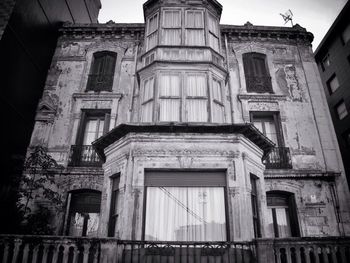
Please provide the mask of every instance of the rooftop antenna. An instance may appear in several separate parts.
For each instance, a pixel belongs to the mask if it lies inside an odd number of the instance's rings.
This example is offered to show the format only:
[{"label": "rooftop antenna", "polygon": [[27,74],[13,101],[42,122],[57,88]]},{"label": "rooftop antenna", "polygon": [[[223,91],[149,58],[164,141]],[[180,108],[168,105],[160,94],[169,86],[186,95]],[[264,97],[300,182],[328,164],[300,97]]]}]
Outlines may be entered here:
[{"label": "rooftop antenna", "polygon": [[293,24],[292,17],[293,19],[293,14],[291,10],[289,8],[288,11],[287,11],[283,14],[280,13],[280,14],[284,20],[285,22],[286,25],[290,20],[292,27],[294,26]]}]

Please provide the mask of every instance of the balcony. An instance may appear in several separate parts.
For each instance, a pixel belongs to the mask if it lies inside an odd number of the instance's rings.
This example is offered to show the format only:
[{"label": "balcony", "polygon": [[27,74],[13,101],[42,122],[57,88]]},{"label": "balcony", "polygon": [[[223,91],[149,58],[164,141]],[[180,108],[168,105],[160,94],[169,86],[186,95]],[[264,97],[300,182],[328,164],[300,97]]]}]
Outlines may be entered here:
[{"label": "balcony", "polygon": [[70,151],[69,160],[68,165],[74,167],[98,167],[102,165],[102,163],[96,152],[92,146],[93,145],[72,145]]},{"label": "balcony", "polygon": [[340,263],[347,263],[350,256],[350,237],[300,238],[266,239],[258,239],[252,242],[172,242],[150,241],[126,241],[113,238],[92,238],[76,237],[0,235],[0,262],[51,263],[74,263],[78,262],[85,263],[110,263],[114,262],[131,263],[146,263],[150,262],[165,263],[173,263],[177,262],[186,263],[216,262],[227,263]]},{"label": "balcony", "polygon": [[269,76],[248,76],[247,74],[246,78],[247,92],[266,93],[273,93],[273,91],[271,81],[271,77]]},{"label": "balcony", "polygon": [[287,147],[276,147],[272,149],[272,150],[263,161],[266,167],[266,169],[291,169],[292,167],[290,152],[289,148]]},{"label": "balcony", "polygon": [[112,74],[91,74],[88,76],[87,89],[85,90],[90,91],[94,91],[98,92],[103,91],[111,91],[112,89],[113,79],[114,75]]}]

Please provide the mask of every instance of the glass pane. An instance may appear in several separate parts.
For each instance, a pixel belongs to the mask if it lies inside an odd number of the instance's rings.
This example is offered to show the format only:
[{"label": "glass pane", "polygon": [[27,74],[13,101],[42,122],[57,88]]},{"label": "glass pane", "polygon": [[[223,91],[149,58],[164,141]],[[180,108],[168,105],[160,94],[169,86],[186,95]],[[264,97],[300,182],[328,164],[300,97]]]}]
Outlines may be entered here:
[{"label": "glass pane", "polygon": [[278,144],[276,128],[273,120],[269,121],[267,121],[264,123],[265,127],[265,135],[277,145]]},{"label": "glass pane", "polygon": [[253,125],[262,133],[263,133],[262,122],[258,121],[253,121]]},{"label": "glass pane", "polygon": [[219,51],[219,39],[215,36],[213,34],[209,33],[209,46],[213,48],[214,50]]},{"label": "glass pane", "polygon": [[[72,214],[70,218],[69,227],[69,235],[74,236],[82,236],[97,237],[97,232],[99,221],[99,213],[81,213],[75,212],[77,213]],[[83,233],[84,229],[84,221],[86,225],[86,233]]]},{"label": "glass pane", "polygon": [[157,14],[155,15],[149,19],[149,28],[148,33],[151,33],[155,31],[156,30],[157,30],[158,15]]},{"label": "glass pane", "polygon": [[344,102],[342,102],[342,103],[338,105],[336,109],[338,114],[338,116],[340,120],[347,116],[348,114],[346,107]]},{"label": "glass pane", "polygon": [[222,187],[147,187],[147,193],[146,216],[145,239],[148,240],[176,241],[226,241],[225,205],[224,198],[224,191]]},{"label": "glass pane", "polygon": [[200,29],[186,29],[186,45],[193,45],[195,46],[200,45],[204,45],[204,30]]},{"label": "glass pane", "polygon": [[268,208],[267,211],[268,211],[268,215],[266,219],[267,229],[267,237],[273,238],[275,237],[274,230],[273,219],[272,208]]},{"label": "glass pane", "polygon": [[205,75],[188,75],[187,78],[187,83],[186,87],[187,91],[187,96],[207,96],[207,88]]},{"label": "glass pane", "polygon": [[180,79],[179,75],[162,75],[161,77],[160,84],[160,88],[159,86],[160,92],[160,96],[174,96],[179,97],[180,95]]},{"label": "glass pane", "polygon": [[338,89],[339,85],[338,81],[336,76],[335,76],[330,80],[329,84],[331,91],[334,92]]},{"label": "glass pane", "polygon": [[96,138],[96,134],[98,131],[97,127],[98,121],[99,120],[88,120],[86,124],[84,136],[83,143],[83,145],[91,145],[91,144]]},{"label": "glass pane", "polygon": [[207,100],[203,99],[187,99],[186,101],[187,121],[192,122],[207,122],[208,120]]},{"label": "glass pane", "polygon": [[186,16],[186,27],[195,28],[203,28],[203,19],[202,12],[200,11],[187,11]]},{"label": "glass pane", "polygon": [[214,99],[221,102],[222,101],[221,86],[219,81],[215,80],[213,80],[213,99]]},{"label": "glass pane", "polygon": [[218,36],[218,30],[217,21],[215,17],[209,14],[209,19],[208,23],[209,21],[208,26],[209,30],[215,35]]},{"label": "glass pane", "polygon": [[144,122],[152,122],[153,106],[153,101],[151,101],[142,105],[142,112],[141,121]]},{"label": "glass pane", "polygon": [[147,37],[147,49],[149,50],[156,46],[158,41],[157,32],[153,33]]},{"label": "glass pane", "polygon": [[164,14],[163,27],[170,28],[174,28],[181,27],[180,12],[181,11],[164,11]]},{"label": "glass pane", "polygon": [[289,216],[288,209],[284,208],[275,208],[276,212],[276,216],[278,228],[279,237],[281,238],[286,237],[290,237],[291,235],[291,229],[289,220]]},{"label": "glass pane", "polygon": [[104,120],[100,119],[102,120],[99,120],[99,125],[97,137],[96,139],[102,136],[103,134],[104,124]]},{"label": "glass pane", "polygon": [[143,102],[144,102],[149,100],[153,98],[153,87],[154,89],[153,85],[154,79],[152,78],[149,79],[144,82]]},{"label": "glass pane", "polygon": [[164,36],[162,39],[163,44],[168,45],[180,45],[181,43],[181,29],[164,29]]},{"label": "glass pane", "polygon": [[180,100],[178,99],[160,99],[160,115],[159,120],[162,121],[180,121]]}]

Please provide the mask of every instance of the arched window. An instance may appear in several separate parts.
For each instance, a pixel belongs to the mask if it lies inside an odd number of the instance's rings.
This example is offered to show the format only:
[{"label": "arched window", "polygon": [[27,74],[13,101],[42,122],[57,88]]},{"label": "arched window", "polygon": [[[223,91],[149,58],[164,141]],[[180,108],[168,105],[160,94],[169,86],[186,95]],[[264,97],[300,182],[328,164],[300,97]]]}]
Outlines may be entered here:
[{"label": "arched window", "polygon": [[267,92],[271,93],[273,92],[272,88],[271,79],[266,61],[266,55],[259,53],[252,52],[243,54],[243,61],[245,76],[246,80],[247,92],[252,92],[263,93]]},{"label": "arched window", "polygon": [[99,191],[89,190],[83,190],[70,193],[69,211],[68,218],[67,231],[68,235],[73,236],[88,236],[93,237],[97,236],[97,232],[99,223],[100,214],[101,198],[101,194]]},{"label": "arched window", "polygon": [[111,91],[112,89],[117,54],[113,52],[105,51],[100,51],[102,52],[97,52],[93,54],[93,59],[87,85],[87,91]]},{"label": "arched window", "polygon": [[295,237],[300,235],[299,230],[295,201],[294,194],[287,192],[275,191],[271,191],[266,193],[267,199],[268,216],[267,220],[268,228],[268,233],[272,236],[281,238],[286,237]]}]

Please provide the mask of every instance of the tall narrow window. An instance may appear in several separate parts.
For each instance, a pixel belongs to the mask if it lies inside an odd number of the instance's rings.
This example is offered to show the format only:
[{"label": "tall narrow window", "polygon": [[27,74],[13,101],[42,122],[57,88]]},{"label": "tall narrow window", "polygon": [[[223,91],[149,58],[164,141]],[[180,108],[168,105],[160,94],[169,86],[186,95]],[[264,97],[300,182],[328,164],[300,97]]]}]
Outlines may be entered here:
[{"label": "tall narrow window", "polygon": [[336,75],[333,75],[327,82],[327,84],[329,92],[330,95],[334,93],[339,87],[339,83],[337,78]]},{"label": "tall narrow window", "polygon": [[251,188],[251,196],[252,214],[253,218],[254,234],[255,238],[261,237],[260,224],[259,219],[259,215],[258,196],[257,185],[258,179],[255,175],[251,174],[250,176]]},{"label": "tall narrow window", "polygon": [[205,45],[204,32],[204,25],[203,12],[198,10],[187,10],[185,15],[186,19],[185,30],[186,45],[198,46],[199,45]]},{"label": "tall narrow window", "polygon": [[159,121],[180,121],[180,116],[181,112],[180,105],[181,100],[180,93],[180,76],[177,74],[162,74],[160,78],[159,87],[159,108],[160,106],[159,115]]},{"label": "tall narrow window", "polygon": [[154,76],[150,78],[145,80],[143,85],[142,100],[141,109],[142,107],[141,116],[141,121],[144,122],[152,122],[153,118],[153,113],[154,93]]},{"label": "tall narrow window", "polygon": [[350,24],[348,24],[344,29],[342,32],[342,40],[345,45],[350,39]]},{"label": "tall narrow window", "polygon": [[207,89],[206,74],[189,74],[186,78],[186,87],[185,85],[186,92],[186,104],[187,122],[208,122],[208,96]]},{"label": "tall narrow window", "polygon": [[111,177],[112,187],[111,197],[110,212],[110,218],[109,223],[108,236],[111,237],[115,237],[116,231],[116,227],[118,216],[118,204],[119,192],[120,174],[117,174]]},{"label": "tall narrow window", "polygon": [[295,204],[294,195],[289,193],[279,192],[267,192],[267,203],[269,216],[267,218],[268,229],[268,233],[273,236],[282,238],[284,237],[299,236],[299,229],[298,224]]},{"label": "tall narrow window", "polygon": [[345,118],[348,114],[348,112],[344,101],[343,100],[339,102],[335,107],[336,112],[339,120],[341,120]]},{"label": "tall narrow window", "polygon": [[213,122],[222,123],[224,122],[224,110],[223,97],[221,83],[220,81],[214,78],[212,84],[213,85],[212,88],[213,106],[212,104],[213,110],[213,118],[212,120]]},{"label": "tall narrow window", "polygon": [[227,241],[227,232],[225,206],[225,189],[226,181],[224,172],[204,172],[149,172],[145,173],[146,200],[144,236],[146,240],[179,241]]},{"label": "tall narrow window", "polygon": [[110,110],[83,110],[81,114],[81,118],[76,139],[76,144],[71,146],[71,152],[69,166],[100,166],[101,162],[97,154],[92,146],[92,142],[99,138],[109,130],[110,114]]},{"label": "tall narrow window", "polygon": [[93,58],[90,74],[88,78],[87,89],[87,91],[93,90],[91,91],[111,91],[112,89],[114,74],[117,55],[116,53],[107,51],[98,52],[94,53]]},{"label": "tall narrow window", "polygon": [[73,236],[82,236],[97,237],[97,233],[99,222],[100,209],[101,199],[101,193],[96,191],[83,191],[79,192],[71,193],[70,206],[68,220],[68,235]]},{"label": "tall narrow window", "polygon": [[267,92],[271,93],[273,92],[272,88],[271,79],[267,66],[266,59],[266,55],[252,52],[253,53],[247,53],[243,54],[243,62],[246,81],[247,92],[252,92],[263,93]]},{"label": "tall narrow window", "polygon": [[218,22],[216,18],[213,15],[209,14],[208,16],[208,20],[209,38],[209,46],[213,48],[215,51],[219,51],[219,37]]},{"label": "tall narrow window", "polygon": [[155,14],[149,18],[148,17],[147,26],[147,36],[146,40],[147,44],[147,50],[149,50],[156,46],[158,43],[158,13]]},{"label": "tall narrow window", "polygon": [[180,10],[165,10],[163,14],[163,31],[162,44],[167,45],[180,45],[181,43],[181,14]]}]

